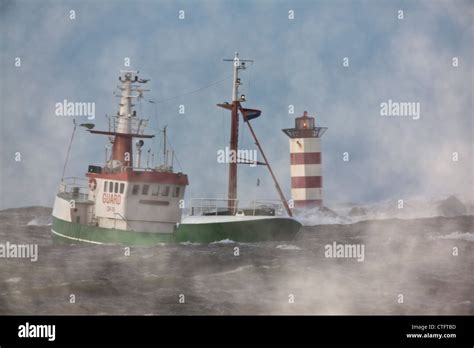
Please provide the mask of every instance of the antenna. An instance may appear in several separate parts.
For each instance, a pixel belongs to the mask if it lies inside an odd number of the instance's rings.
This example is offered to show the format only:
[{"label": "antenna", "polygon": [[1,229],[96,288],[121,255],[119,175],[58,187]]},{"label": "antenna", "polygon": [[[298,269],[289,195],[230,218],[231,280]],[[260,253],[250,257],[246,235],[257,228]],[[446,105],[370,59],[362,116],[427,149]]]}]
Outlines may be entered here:
[{"label": "antenna", "polygon": [[163,158],[165,168],[167,165],[167,148],[166,150],[167,141],[166,136],[167,138],[166,131],[167,126],[166,124],[163,128]]},{"label": "antenna", "polygon": [[230,61],[234,63],[233,66],[233,84],[232,97],[232,101],[246,101],[244,100],[239,100],[238,97],[238,88],[240,84],[241,86],[241,81],[239,77],[238,76],[239,70],[245,70],[246,68],[246,64],[244,63],[248,62],[253,63],[253,60],[248,60],[240,59],[239,56],[238,52],[235,52],[235,55],[233,59],[223,59],[223,61]]},{"label": "antenna", "polygon": [[174,159],[174,150],[172,150],[171,153],[171,164],[170,168],[172,172],[173,169]]},{"label": "antenna", "polygon": [[147,151],[147,155],[146,168],[147,170],[149,167],[149,160],[151,149],[150,147]]},{"label": "antenna", "polygon": [[[134,152],[133,138],[153,138],[155,135],[144,134],[144,129],[147,125],[147,121],[139,117],[134,109],[135,105],[132,100],[137,98],[140,103],[143,95],[148,89],[141,88],[141,84],[147,83],[149,79],[142,79],[138,77],[138,71],[130,70],[121,70],[121,75],[119,76],[118,97],[120,98],[119,105],[119,109],[114,116],[106,115],[108,126],[108,131],[96,130],[92,130],[92,124],[85,123],[80,125],[88,128],[89,133],[96,134],[107,135],[112,146],[109,152],[110,148],[106,148],[105,154],[106,160],[105,166],[110,169],[133,170],[136,162],[137,168],[141,168],[140,157],[140,153],[138,153],[138,161],[134,161]],[[141,147],[137,146],[137,151],[141,152]],[[128,152],[129,156],[123,154]]]}]

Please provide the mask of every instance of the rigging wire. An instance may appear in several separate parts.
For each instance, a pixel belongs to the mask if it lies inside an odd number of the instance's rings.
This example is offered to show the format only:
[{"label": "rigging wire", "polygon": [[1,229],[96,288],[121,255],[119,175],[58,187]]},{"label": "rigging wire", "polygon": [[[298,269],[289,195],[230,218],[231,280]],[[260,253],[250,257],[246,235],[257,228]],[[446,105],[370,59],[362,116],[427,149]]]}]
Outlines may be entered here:
[{"label": "rigging wire", "polygon": [[63,181],[65,174],[66,169],[68,162],[70,152],[76,129],[76,122],[74,118],[73,117],[73,122],[74,126],[73,127],[73,131],[70,140],[69,144],[65,161],[62,174],[61,181]]},{"label": "rigging wire", "polygon": [[[156,122],[156,128],[159,129],[159,123],[157,106],[154,102],[150,103],[153,105],[152,118],[150,124],[152,124],[154,119]],[[153,149],[158,148],[158,154],[162,153],[161,152],[161,145],[160,138],[154,137],[152,140],[152,147]],[[152,167],[154,167],[154,163],[156,159],[159,163],[159,158],[155,159],[154,157],[153,160]],[[148,125],[148,127],[154,129],[152,126]]]},{"label": "rigging wire", "polygon": [[[248,78],[248,82],[247,95],[252,95],[251,92],[251,87],[252,73],[252,69],[249,69]],[[245,132],[243,131],[242,141],[244,142],[245,140]],[[251,62],[250,66],[252,66],[254,62]]]},{"label": "rigging wire", "polygon": [[[159,129],[159,125],[157,113],[157,104],[162,103],[180,98],[180,97],[193,94],[214,86],[227,80],[233,76],[233,74],[224,76],[223,78],[200,87],[194,90],[182,93],[171,97],[158,100],[152,100],[146,99],[149,103],[153,104],[154,110],[154,114],[156,121],[156,128],[149,125],[148,127],[155,130],[160,131],[156,135],[161,134],[161,130]],[[173,151],[173,157],[175,158],[178,165],[182,172],[183,171],[180,161],[175,153],[174,148],[167,138],[167,142],[170,146]],[[161,149],[161,144],[160,147]]]},{"label": "rigging wire", "polygon": [[154,101],[152,100],[148,100],[149,102],[154,103],[162,103],[176,99],[180,98],[180,97],[196,93],[213,86],[223,82],[228,79],[232,77],[233,75],[231,74],[219,80],[213,82],[209,84],[203,86],[197,89],[191,91],[176,95],[175,96],[159,100]]},{"label": "rigging wire", "polygon": [[[244,126],[245,120],[242,124],[242,122],[239,122],[239,127],[242,131],[239,129],[240,135],[240,141],[239,141],[242,146],[245,145],[245,140],[246,142],[245,135],[246,134],[245,131]],[[250,87],[251,81],[251,75],[252,69],[249,69],[248,87],[247,90],[246,94],[249,95],[251,95]],[[251,61],[249,67],[250,67],[254,64]]]},{"label": "rigging wire", "polygon": [[[166,141],[170,148],[173,152],[173,158],[177,160],[176,161],[178,165],[182,172],[183,169],[179,160],[177,156],[174,148],[169,140],[169,138],[167,138]],[[152,134],[159,137],[162,137],[163,130],[162,129],[158,129],[150,126],[147,127],[150,128],[156,131],[158,131],[158,133]],[[160,152],[162,148],[160,144]]]},{"label": "rigging wire", "polygon": [[168,143],[170,148],[171,148],[173,157],[176,161],[181,172],[183,172],[183,169],[179,160],[176,154],[176,152],[174,148],[171,143],[170,143],[168,139],[167,142]]},{"label": "rigging wire", "polygon": [[[147,99],[145,100],[154,105],[154,116],[156,116],[157,128],[149,126],[147,127],[160,131],[159,128],[157,113],[157,108],[156,104],[165,102],[177,99],[183,96],[190,95],[201,91],[223,82],[232,77],[234,75],[233,74],[227,75],[223,78],[200,87],[194,90],[187,92],[182,93],[171,97],[158,100],[151,100]],[[172,145],[168,140],[170,146],[173,151],[173,157],[175,158],[178,165],[182,171],[182,167]],[[223,118],[223,125],[225,129],[225,118]],[[241,141],[243,136],[242,133],[244,132],[241,132]],[[251,62],[250,66],[254,64]]]}]

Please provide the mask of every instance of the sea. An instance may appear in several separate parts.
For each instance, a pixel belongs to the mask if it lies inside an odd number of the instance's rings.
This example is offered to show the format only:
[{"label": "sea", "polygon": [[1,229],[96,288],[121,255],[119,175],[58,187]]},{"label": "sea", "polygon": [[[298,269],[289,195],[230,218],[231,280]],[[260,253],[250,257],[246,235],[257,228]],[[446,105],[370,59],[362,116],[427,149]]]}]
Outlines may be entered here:
[{"label": "sea", "polygon": [[[283,242],[237,243],[228,239],[208,244],[187,243],[128,248],[116,245],[66,244],[54,243],[51,234],[51,209],[42,206],[0,210],[0,245],[37,245],[37,259],[0,256],[0,315],[73,315],[286,315],[295,314],[310,315],[427,314],[474,315],[474,216],[465,214],[458,216],[433,216],[421,218],[385,218],[345,220],[327,217],[318,221],[305,217],[305,225],[294,240]],[[364,252],[358,256],[345,252],[353,246]]]}]

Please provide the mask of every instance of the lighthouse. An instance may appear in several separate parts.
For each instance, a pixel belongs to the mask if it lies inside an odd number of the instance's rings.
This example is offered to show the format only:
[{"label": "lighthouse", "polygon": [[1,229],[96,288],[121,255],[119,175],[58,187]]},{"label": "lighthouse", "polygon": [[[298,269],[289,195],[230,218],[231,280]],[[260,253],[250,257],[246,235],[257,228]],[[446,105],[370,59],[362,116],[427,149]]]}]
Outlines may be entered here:
[{"label": "lighthouse", "polygon": [[296,208],[310,208],[322,206],[322,188],[321,157],[320,139],[327,129],[327,127],[316,127],[315,122],[315,118],[307,115],[309,114],[305,110],[303,116],[295,118],[295,128],[283,129],[283,132],[289,137],[290,147],[291,175],[291,194]]}]

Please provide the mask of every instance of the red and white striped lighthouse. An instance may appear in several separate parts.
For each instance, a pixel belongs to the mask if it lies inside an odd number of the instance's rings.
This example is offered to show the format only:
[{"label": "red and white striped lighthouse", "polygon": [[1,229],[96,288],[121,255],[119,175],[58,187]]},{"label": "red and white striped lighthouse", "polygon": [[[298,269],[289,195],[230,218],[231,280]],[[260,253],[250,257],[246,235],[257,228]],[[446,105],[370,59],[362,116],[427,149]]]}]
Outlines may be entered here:
[{"label": "red and white striped lighthouse", "polygon": [[314,117],[309,117],[305,110],[303,116],[295,118],[295,128],[285,129],[282,131],[290,137],[291,178],[291,188],[292,198],[296,208],[309,208],[317,206],[322,206],[322,189],[321,158],[320,139],[328,127],[316,127]]}]

